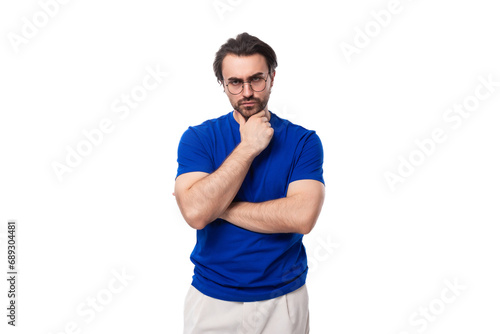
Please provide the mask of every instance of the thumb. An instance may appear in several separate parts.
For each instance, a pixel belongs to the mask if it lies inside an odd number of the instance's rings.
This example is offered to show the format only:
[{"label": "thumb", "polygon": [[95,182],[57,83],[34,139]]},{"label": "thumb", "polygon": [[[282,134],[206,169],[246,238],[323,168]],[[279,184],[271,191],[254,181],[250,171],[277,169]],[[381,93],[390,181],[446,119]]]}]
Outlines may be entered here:
[{"label": "thumb", "polygon": [[240,123],[240,129],[241,127],[241,126],[245,125],[247,121],[247,119],[240,114],[241,115],[239,125]]}]

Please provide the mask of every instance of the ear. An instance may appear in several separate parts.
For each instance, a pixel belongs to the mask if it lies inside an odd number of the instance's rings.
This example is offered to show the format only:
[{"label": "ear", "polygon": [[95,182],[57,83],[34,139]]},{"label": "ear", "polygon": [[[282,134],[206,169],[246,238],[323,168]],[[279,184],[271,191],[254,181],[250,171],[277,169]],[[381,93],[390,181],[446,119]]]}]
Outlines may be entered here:
[{"label": "ear", "polygon": [[271,75],[271,80],[270,87],[273,87],[275,74],[276,74],[276,70],[275,69]]}]

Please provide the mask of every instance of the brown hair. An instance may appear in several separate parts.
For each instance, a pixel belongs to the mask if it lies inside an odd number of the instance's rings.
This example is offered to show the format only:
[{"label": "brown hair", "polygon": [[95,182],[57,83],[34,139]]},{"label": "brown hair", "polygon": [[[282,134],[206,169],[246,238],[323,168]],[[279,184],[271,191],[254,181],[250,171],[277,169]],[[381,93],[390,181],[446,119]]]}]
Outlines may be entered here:
[{"label": "brown hair", "polygon": [[265,57],[269,70],[269,74],[272,74],[277,66],[277,58],[273,49],[267,44],[256,37],[245,32],[240,34],[235,38],[228,39],[226,43],[222,45],[218,51],[217,51],[213,65],[213,69],[219,83],[222,84],[223,80],[222,71],[222,60],[229,54],[234,54],[237,56],[249,56],[255,54],[260,54]]}]

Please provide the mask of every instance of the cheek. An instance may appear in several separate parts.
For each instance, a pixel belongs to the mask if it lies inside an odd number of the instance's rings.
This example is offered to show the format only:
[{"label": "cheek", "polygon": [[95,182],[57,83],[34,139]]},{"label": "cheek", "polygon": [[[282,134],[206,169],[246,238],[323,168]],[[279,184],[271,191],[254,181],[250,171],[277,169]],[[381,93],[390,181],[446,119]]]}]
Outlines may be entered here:
[{"label": "cheek", "polygon": [[226,95],[231,103],[233,103],[235,101],[235,97],[231,94],[227,92],[226,91]]},{"label": "cheek", "polygon": [[234,106],[238,104],[238,98],[233,96],[230,96],[229,98],[230,104]]}]

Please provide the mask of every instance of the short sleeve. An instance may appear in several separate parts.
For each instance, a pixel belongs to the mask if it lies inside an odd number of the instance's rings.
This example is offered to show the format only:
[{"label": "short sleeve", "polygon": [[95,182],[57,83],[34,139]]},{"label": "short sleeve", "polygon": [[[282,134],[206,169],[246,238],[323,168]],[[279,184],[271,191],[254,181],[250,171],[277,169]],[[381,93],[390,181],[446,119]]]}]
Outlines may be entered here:
[{"label": "short sleeve", "polygon": [[177,160],[178,164],[178,168],[176,178],[182,174],[190,172],[202,172],[211,173],[215,170],[213,162],[206,145],[206,141],[202,141],[193,127],[189,127],[181,137],[178,148],[178,156]]},{"label": "short sleeve", "polygon": [[310,179],[319,181],[324,184],[323,173],[323,160],[324,156],[322,143],[318,135],[312,130],[311,134],[306,137],[300,153],[294,166],[290,180],[290,183],[294,181],[305,179]]}]

